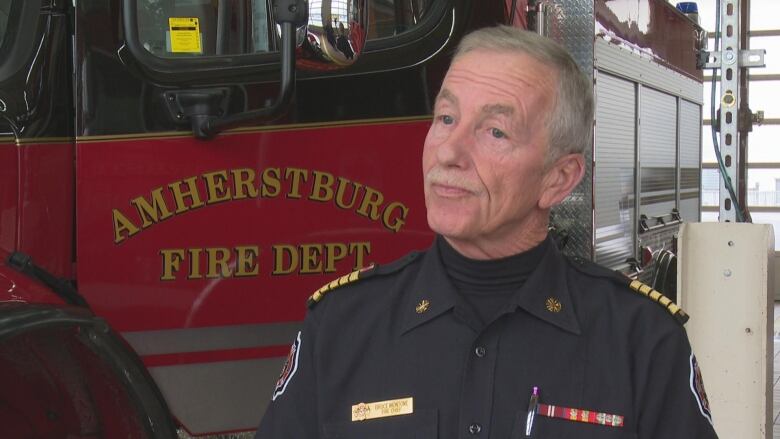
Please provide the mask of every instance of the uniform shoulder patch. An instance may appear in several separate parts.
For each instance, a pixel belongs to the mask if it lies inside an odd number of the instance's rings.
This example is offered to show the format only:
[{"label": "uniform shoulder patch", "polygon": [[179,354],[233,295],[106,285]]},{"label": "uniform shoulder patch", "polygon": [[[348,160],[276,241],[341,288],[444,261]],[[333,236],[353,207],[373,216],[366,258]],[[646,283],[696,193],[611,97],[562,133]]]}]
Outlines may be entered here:
[{"label": "uniform shoulder patch", "polygon": [[711,425],[712,423],[712,417],[708,400],[705,390],[701,371],[695,356],[692,352],[689,360],[690,366],[690,387],[694,397],[696,400],[700,412]]},{"label": "uniform shoulder patch", "polygon": [[307,301],[307,305],[310,309],[320,302],[326,294],[335,289],[376,275],[387,275],[398,271],[416,259],[419,253],[413,252],[404,257],[384,266],[374,265],[361,269],[356,270],[346,275],[340,277],[322,286],[309,297]]},{"label": "uniform shoulder patch", "polygon": [[298,368],[298,362],[301,346],[301,332],[299,331],[295,340],[291,347],[290,351],[281,371],[280,375],[276,383],[272,397],[272,401],[275,401],[279,396],[283,394]]},{"label": "uniform shoulder patch", "polygon": [[688,314],[673,301],[648,285],[636,280],[634,280],[629,282],[629,288],[649,298],[653,301],[664,307],[680,324],[685,324],[689,319]]}]

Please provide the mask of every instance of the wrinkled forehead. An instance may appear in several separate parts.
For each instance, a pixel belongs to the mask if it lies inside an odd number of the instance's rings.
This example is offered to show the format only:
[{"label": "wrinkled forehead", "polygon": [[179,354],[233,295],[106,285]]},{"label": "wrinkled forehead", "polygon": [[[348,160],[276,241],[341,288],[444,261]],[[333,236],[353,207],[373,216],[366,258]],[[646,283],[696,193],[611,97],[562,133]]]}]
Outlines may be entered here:
[{"label": "wrinkled forehead", "polygon": [[[545,63],[522,52],[488,51],[473,50],[459,55],[452,62],[437,96],[437,103],[443,101],[459,104],[468,96],[470,100],[491,101],[497,112],[508,113],[514,110],[528,111],[530,105],[536,110],[550,110],[554,103],[557,87],[557,71]],[[512,108],[518,106],[525,108]]]},{"label": "wrinkled forehead", "polygon": [[458,55],[452,61],[445,76],[443,85],[455,78],[468,80],[470,75],[476,79],[493,80],[505,83],[511,83],[517,86],[538,89],[546,93],[554,93],[557,86],[558,71],[551,65],[524,52],[514,51],[479,50],[475,49]]},{"label": "wrinkled forehead", "polygon": [[532,71],[541,71],[556,74],[557,70],[553,62],[544,58],[539,55],[517,49],[513,50],[507,49],[479,48],[475,48],[467,51],[456,53],[450,63],[449,69],[465,60],[477,58],[482,65],[488,66],[492,65],[505,66],[509,64],[520,64]]}]

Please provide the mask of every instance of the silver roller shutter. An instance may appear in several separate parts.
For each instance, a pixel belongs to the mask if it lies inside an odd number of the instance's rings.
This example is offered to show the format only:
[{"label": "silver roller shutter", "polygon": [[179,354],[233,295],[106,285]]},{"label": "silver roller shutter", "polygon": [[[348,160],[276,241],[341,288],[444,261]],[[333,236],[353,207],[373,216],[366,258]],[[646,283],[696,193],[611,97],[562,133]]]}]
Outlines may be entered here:
[{"label": "silver roller shutter", "polygon": [[680,109],[680,204],[679,209],[683,221],[696,222],[700,221],[700,138],[702,130],[701,125],[701,106],[685,100],[681,100]]},{"label": "silver roller shutter", "polygon": [[614,268],[623,268],[627,259],[634,256],[635,201],[634,193],[635,177],[634,173],[635,165],[636,86],[633,82],[597,71],[596,92],[596,118],[594,159],[595,241],[595,259],[598,263]]},{"label": "silver roller shutter", "polygon": [[[675,128],[677,124],[677,100],[674,96],[642,86],[640,94],[640,136],[639,141],[640,167],[640,213],[650,218],[669,215],[676,206],[676,189],[677,133]],[[656,223],[651,221],[651,225]]]}]

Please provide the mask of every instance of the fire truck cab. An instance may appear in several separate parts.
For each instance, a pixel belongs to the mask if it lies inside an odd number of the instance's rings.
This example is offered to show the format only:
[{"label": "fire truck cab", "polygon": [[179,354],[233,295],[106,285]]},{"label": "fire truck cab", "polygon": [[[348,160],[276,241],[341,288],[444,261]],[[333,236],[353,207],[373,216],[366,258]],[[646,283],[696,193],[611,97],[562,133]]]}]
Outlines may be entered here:
[{"label": "fire truck cab", "polygon": [[541,1],[403,0],[338,1],[196,0],[0,0],[0,424],[0,436],[19,438],[89,438],[250,437],[271,397],[272,387],[306,310],[305,299],[320,286],[344,274],[427,247],[434,236],[426,224],[419,160],[435,97],[457,42],[471,30],[500,23],[531,29],[563,43],[593,80],[597,104],[593,147],[587,154],[588,174],[578,189],[554,212],[552,233],[565,252],[621,270],[673,295],[674,237],[681,221],[699,221],[702,75],[696,64],[703,33],[698,25],[663,0],[545,0]]}]

